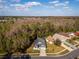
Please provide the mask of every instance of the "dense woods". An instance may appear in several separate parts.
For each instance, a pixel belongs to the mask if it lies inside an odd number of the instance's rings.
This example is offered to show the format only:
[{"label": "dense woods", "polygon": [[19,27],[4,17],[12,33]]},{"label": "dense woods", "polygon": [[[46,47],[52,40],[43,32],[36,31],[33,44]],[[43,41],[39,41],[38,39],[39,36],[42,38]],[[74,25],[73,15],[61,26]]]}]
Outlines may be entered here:
[{"label": "dense woods", "polygon": [[0,17],[0,51],[2,51],[2,50],[6,52],[11,53],[18,52],[25,53],[26,51],[32,44],[37,37],[47,37],[49,35],[53,35],[54,33],[63,32],[72,32],[79,31],[79,17],[11,17],[7,16],[9,17]]}]

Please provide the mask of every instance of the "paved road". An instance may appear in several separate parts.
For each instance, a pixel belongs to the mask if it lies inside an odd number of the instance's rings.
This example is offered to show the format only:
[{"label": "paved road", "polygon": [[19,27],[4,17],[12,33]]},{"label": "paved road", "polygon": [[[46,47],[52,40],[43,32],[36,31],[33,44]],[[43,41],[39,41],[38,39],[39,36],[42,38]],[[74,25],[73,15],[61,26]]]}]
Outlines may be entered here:
[{"label": "paved road", "polygon": [[[61,56],[55,56],[49,57],[45,56],[44,58],[44,56],[40,57],[41,56],[37,57],[32,57],[28,55],[26,56],[27,55],[22,55],[19,57],[15,56],[17,57],[12,56],[14,57],[7,56],[7,58],[3,58],[6,59],[73,59],[78,56],[79,56],[79,48],[65,55]],[[1,56],[0,58],[1,59]],[[5,57],[6,57],[6,56],[5,56]]]},{"label": "paved road", "polygon": [[59,56],[47,57],[31,57],[31,59],[73,59],[79,56],[79,48],[75,50],[70,53],[63,56]]}]

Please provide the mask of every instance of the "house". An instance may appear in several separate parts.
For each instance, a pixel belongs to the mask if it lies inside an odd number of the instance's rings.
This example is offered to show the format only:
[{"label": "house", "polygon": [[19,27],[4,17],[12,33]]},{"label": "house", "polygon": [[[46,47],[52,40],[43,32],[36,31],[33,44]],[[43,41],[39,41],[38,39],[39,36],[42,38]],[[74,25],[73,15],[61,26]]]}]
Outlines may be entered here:
[{"label": "house", "polygon": [[48,36],[46,39],[46,42],[49,42],[47,43],[52,44],[54,40],[58,39],[62,41],[64,41],[68,39],[71,39],[73,37],[73,33],[57,33],[52,36]]},{"label": "house", "polygon": [[72,38],[76,36],[74,33],[69,33],[69,36]]},{"label": "house", "polygon": [[32,49],[37,50],[41,51],[40,52],[40,55],[38,56],[47,56],[46,53],[46,40],[43,38],[37,38],[34,42],[34,48]]},{"label": "house", "polygon": [[77,36],[79,36],[79,31],[78,31],[74,34]]},{"label": "house", "polygon": [[70,51],[74,50],[75,49],[77,48],[73,45],[67,42],[66,40],[69,40],[73,38],[74,37],[74,33],[57,33],[53,35],[53,39],[55,40],[58,39],[62,42],[61,45],[63,47],[69,50]]},{"label": "house", "polygon": [[46,38],[46,42],[49,42],[47,43],[52,44],[54,40],[58,39],[62,41],[67,41],[65,40],[70,39],[76,36],[74,35],[76,34],[69,32],[71,33],[55,33],[52,37],[51,35]]},{"label": "house", "polygon": [[58,39],[62,41],[66,41],[67,39],[71,39],[70,35],[67,33],[57,33],[53,35],[53,39],[55,40]]},{"label": "house", "polygon": [[37,38],[34,42],[34,48],[32,49],[36,50],[40,50],[41,49],[46,50],[46,43],[45,39],[41,38]]}]

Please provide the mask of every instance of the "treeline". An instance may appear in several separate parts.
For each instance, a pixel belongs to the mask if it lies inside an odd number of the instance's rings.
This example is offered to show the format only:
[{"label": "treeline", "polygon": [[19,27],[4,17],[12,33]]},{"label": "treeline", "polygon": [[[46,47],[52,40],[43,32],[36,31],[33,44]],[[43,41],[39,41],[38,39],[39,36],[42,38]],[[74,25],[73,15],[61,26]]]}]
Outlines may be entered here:
[{"label": "treeline", "polygon": [[11,20],[15,19],[13,20],[22,19],[29,19],[27,18],[31,19],[36,18],[34,19],[39,19],[39,18],[44,20],[45,19],[51,19],[49,20],[56,19],[75,19],[73,20],[78,19],[79,19],[79,16],[0,16],[0,20]]},{"label": "treeline", "polygon": [[3,22],[0,21],[0,51],[8,52],[9,53],[13,53],[18,52],[25,53],[27,50],[32,44],[37,37],[41,37],[44,38],[48,36],[49,35],[53,35],[54,33],[63,32],[72,32],[79,31],[79,19],[75,18],[76,19],[71,18],[67,19],[68,18],[64,19],[65,18],[59,19],[61,18],[57,19],[56,19],[48,17],[48,19],[46,18],[47,19],[43,18],[42,19],[40,18],[31,18],[24,20],[25,19],[16,18],[16,21],[13,21],[13,19],[15,18],[11,18],[9,17],[12,21],[8,20]]}]

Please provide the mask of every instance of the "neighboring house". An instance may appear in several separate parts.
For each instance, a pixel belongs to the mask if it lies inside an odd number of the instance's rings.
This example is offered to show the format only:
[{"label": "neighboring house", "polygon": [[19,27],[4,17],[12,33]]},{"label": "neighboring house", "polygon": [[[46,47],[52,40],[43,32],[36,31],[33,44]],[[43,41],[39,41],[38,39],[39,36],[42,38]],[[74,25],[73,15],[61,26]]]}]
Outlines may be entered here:
[{"label": "neighboring house", "polygon": [[40,50],[41,49],[46,50],[46,43],[45,39],[41,38],[37,38],[34,42],[34,48],[32,49],[36,50]]},{"label": "neighboring house", "polygon": [[55,33],[57,34],[53,35],[53,39],[55,40],[58,39],[62,42],[61,46],[62,46],[70,51],[74,50],[75,49],[77,48],[73,45],[67,42],[66,40],[72,39],[74,37],[74,33]]},{"label": "neighboring house", "polygon": [[51,35],[46,38],[46,42],[50,43],[51,44],[52,44],[54,40],[58,39],[62,41],[67,41],[65,40],[70,39],[76,36],[75,35],[74,33],[57,33],[52,36]]},{"label": "neighboring house", "polygon": [[72,38],[76,36],[74,33],[69,33],[69,36]]},{"label": "neighboring house", "polygon": [[70,34],[64,33],[57,33],[53,35],[53,39],[55,40],[58,39],[62,41],[67,41],[65,40],[70,39],[72,38],[68,35]]},{"label": "neighboring house", "polygon": [[74,35],[73,33],[57,33],[52,36],[48,36],[46,39],[46,42],[50,43],[51,44],[52,44],[54,40],[58,39],[62,41],[67,41],[65,40],[70,39],[75,36]]},{"label": "neighboring house", "polygon": [[75,32],[77,33],[73,33],[77,36],[79,36],[79,31]]}]

